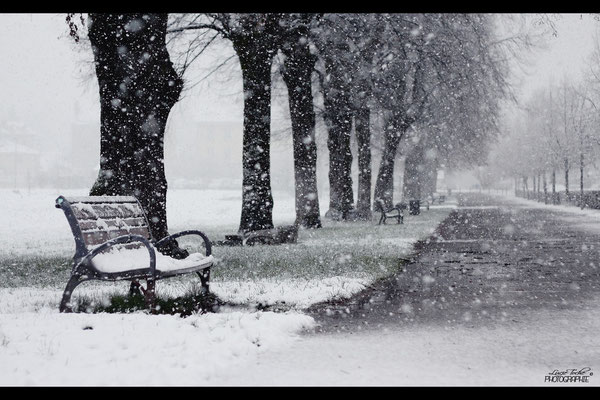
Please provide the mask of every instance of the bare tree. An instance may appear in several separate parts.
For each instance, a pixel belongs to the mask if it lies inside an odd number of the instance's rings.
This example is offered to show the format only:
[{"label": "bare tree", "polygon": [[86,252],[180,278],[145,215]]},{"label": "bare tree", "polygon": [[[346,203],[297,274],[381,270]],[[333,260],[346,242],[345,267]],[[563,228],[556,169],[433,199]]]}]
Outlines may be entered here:
[{"label": "bare tree", "polygon": [[[166,45],[167,14],[89,14],[88,36],[93,50],[96,75],[99,85],[101,112],[100,171],[96,181],[90,191],[90,195],[136,195],[148,217],[152,236],[158,240],[168,235],[166,208],[167,182],[164,169],[164,154],[163,147],[165,127],[171,109],[178,100],[184,83],[173,67]],[[176,257],[185,257],[188,253],[173,243],[161,250]],[[67,19],[73,33],[74,20],[71,14]]]}]

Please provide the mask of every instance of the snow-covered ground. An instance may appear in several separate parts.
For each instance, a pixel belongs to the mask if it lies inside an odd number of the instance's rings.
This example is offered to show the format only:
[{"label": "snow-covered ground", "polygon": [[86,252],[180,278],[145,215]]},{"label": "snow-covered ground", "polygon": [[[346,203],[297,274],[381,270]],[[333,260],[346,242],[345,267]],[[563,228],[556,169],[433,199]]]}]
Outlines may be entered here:
[{"label": "snow-covered ground", "polygon": [[[0,287],[0,385],[174,385],[253,384],[248,381],[236,381],[234,371],[242,378],[262,356],[273,351],[284,351],[301,338],[299,334],[314,327],[315,321],[301,310],[315,303],[336,297],[346,297],[363,289],[375,278],[367,274],[346,274],[347,268],[314,277],[282,274],[254,279],[215,279],[210,288],[225,301],[242,305],[234,308],[222,308],[218,314],[197,315],[190,317],[148,315],[142,312],[127,314],[59,314],[57,308],[63,287],[39,287],[31,276],[31,287]],[[32,257],[67,257],[74,253],[74,243],[64,215],[52,206],[57,195],[85,195],[84,191],[62,191],[44,190],[22,191],[0,190],[3,223],[0,227],[0,268],[7,268],[1,263]],[[295,250],[306,254],[317,253],[328,246],[344,246],[373,251],[381,250],[396,257],[403,257],[410,253],[413,243],[428,236],[455,205],[451,203],[437,208],[438,212],[424,213],[403,226],[382,226],[376,230],[365,224],[367,231],[379,232],[358,237],[329,235],[337,230],[334,226],[320,236],[308,236],[300,240]],[[239,220],[240,194],[236,191],[210,190],[170,190],[168,202],[168,214],[171,231],[195,228],[221,233],[234,232]],[[275,193],[274,221],[276,225],[292,223],[294,215],[294,197]],[[284,302],[292,307],[288,312],[257,311],[242,304]],[[118,284],[100,283],[76,289],[84,292],[106,294]],[[355,260],[343,254],[334,264],[352,266]],[[176,293],[181,287],[162,283],[156,289]],[[281,247],[270,251],[287,252],[293,250]],[[326,210],[326,202],[322,196],[322,210]]]},{"label": "snow-covered ground", "polygon": [[[143,313],[121,314],[58,314],[54,308],[45,308],[32,312],[0,313],[0,385],[206,385],[225,378],[232,368],[245,366],[262,353],[287,347],[295,340],[299,332],[314,325],[312,318],[299,313],[249,312],[233,311],[182,318],[168,315],[149,316]],[[31,291],[22,289],[2,291],[2,298],[14,296],[24,302],[33,295]]]},{"label": "snow-covered ground", "polygon": [[257,385],[279,385],[406,386],[523,386],[566,385],[545,382],[546,376],[556,370],[592,368],[592,375],[588,383],[569,383],[569,385],[598,386],[597,368],[600,352],[595,339],[600,328],[600,298],[593,298],[578,310],[523,310],[506,320],[490,320],[485,327],[466,322],[461,324],[406,324],[381,330],[365,330],[361,332],[303,336],[291,343],[289,347],[258,355],[251,370],[232,369],[230,374],[218,378],[218,384]]}]

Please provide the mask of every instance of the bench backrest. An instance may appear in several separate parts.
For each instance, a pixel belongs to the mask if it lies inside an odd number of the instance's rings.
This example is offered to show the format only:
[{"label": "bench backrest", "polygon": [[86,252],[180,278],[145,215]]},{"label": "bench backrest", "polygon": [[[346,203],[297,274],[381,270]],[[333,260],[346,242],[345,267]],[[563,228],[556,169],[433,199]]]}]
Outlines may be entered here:
[{"label": "bench backrest", "polygon": [[103,196],[69,197],[59,196],[56,201],[56,207],[63,209],[71,227],[76,244],[76,257],[85,255],[89,249],[110,239],[129,234],[142,236],[147,239],[151,239],[148,223],[143,210],[136,198],[131,196]]}]

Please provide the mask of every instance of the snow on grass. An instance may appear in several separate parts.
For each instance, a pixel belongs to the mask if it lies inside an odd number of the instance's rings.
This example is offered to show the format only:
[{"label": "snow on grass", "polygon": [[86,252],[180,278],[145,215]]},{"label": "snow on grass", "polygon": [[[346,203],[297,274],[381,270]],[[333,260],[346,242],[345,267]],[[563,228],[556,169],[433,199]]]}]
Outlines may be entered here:
[{"label": "snow on grass", "polygon": [[[432,207],[418,216],[406,215],[404,224],[377,225],[376,221],[348,223],[323,220],[324,228],[316,230],[301,229],[297,244],[280,246],[214,247],[213,252],[216,262],[212,272],[212,290],[221,298],[232,304],[284,304],[289,307],[301,309],[315,303],[334,298],[347,297],[361,290],[376,279],[397,270],[399,259],[408,255],[416,241],[428,237],[455,206],[452,202]],[[57,195],[76,196],[85,195],[85,190],[52,191],[48,190],[21,191],[0,190],[0,198],[6,206],[1,213],[6,223],[0,227],[0,276],[4,282],[1,286],[16,287],[27,286],[63,288],[69,275],[71,257],[74,251],[74,242],[68,225],[62,211],[53,207]],[[239,191],[225,190],[170,190],[168,202],[169,223],[172,232],[188,229],[204,230],[214,242],[237,230],[241,200]],[[294,198],[283,193],[275,193],[274,221],[276,225],[289,224],[294,220]],[[191,237],[180,241],[195,251],[199,251],[197,238]],[[172,280],[159,282],[157,290],[170,290],[173,286]],[[85,283],[76,289],[74,299],[80,293],[87,293],[89,284]],[[185,276],[183,281],[194,281],[195,276]]]},{"label": "snow on grass", "polygon": [[26,312],[0,315],[0,385],[205,385],[228,374],[231,368],[243,366],[255,359],[261,352],[283,349],[296,339],[298,334],[314,325],[312,318],[298,313],[248,312],[235,311],[191,316],[187,318],[166,315],[150,316],[143,313],[121,314],[60,314],[54,309],[45,308],[34,313]]},{"label": "snow on grass", "polygon": [[321,279],[270,279],[261,279],[254,281],[229,281],[213,283],[211,290],[223,301],[234,304],[265,305],[277,304],[281,306],[290,306],[297,309],[304,309],[315,303],[336,299],[347,298],[365,288],[371,280],[366,279],[338,276]]},{"label": "snow on grass", "polygon": [[[299,333],[312,329],[316,322],[301,311],[315,303],[352,296],[375,280],[398,270],[402,258],[410,254],[414,243],[429,236],[456,205],[452,203],[432,207],[418,216],[406,216],[404,224],[377,225],[376,221],[344,223],[323,219],[324,228],[316,230],[300,230],[297,244],[276,246],[213,247],[215,262],[211,278],[211,290],[229,304],[216,313],[189,316],[151,315],[141,311],[127,314],[59,314],[58,307],[70,271],[74,242],[66,219],[61,211],[53,207],[57,195],[74,196],[87,194],[82,190],[57,191],[49,190],[20,191],[0,190],[2,224],[0,228],[0,372],[0,385],[208,385],[224,381],[233,369],[243,370],[269,351],[282,351],[298,340]],[[205,231],[214,242],[237,230],[241,195],[238,191],[214,190],[170,190],[168,208],[170,230],[199,229]],[[85,282],[74,291],[73,300],[80,296],[93,302],[105,302],[115,293],[126,294],[128,287],[127,282]],[[157,282],[157,296],[181,296],[197,286],[197,277],[192,274]],[[275,193],[274,225],[291,224],[294,218],[294,198]],[[258,304],[278,306],[287,312],[256,311]],[[191,239],[191,243],[181,242],[192,249],[198,245]],[[322,209],[326,210],[326,199],[322,197]]]}]

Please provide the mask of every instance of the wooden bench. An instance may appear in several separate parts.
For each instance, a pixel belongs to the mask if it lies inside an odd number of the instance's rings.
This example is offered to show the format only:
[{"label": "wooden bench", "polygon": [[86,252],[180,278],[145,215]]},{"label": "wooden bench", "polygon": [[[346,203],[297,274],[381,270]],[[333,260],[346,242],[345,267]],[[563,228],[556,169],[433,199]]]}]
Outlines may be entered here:
[{"label": "wooden bench", "polygon": [[381,216],[378,225],[382,224],[386,224],[386,219],[396,219],[398,224],[402,224],[404,216],[403,210],[407,208],[406,204],[402,203],[397,203],[393,208],[386,208],[385,203],[382,199],[377,199],[375,202],[375,211],[381,213]]},{"label": "wooden bench", "polygon": [[[148,223],[144,211],[135,197],[127,196],[105,196],[69,197],[59,196],[56,200],[56,207],[63,210],[70,226],[75,242],[74,264],[59,307],[60,312],[72,312],[70,300],[75,288],[81,283],[88,280],[116,281],[125,280],[131,281],[130,293],[139,292],[143,293],[149,306],[153,306],[155,293],[154,288],[157,280],[194,272],[200,277],[203,292],[208,293],[209,289],[210,269],[213,264],[213,258],[211,254],[211,242],[205,234],[197,230],[186,230],[155,241],[151,236]],[[179,237],[188,235],[196,235],[202,237],[206,253],[193,253],[182,259],[174,259],[159,252],[157,248]],[[140,280],[146,280],[146,288],[141,287]]]}]

